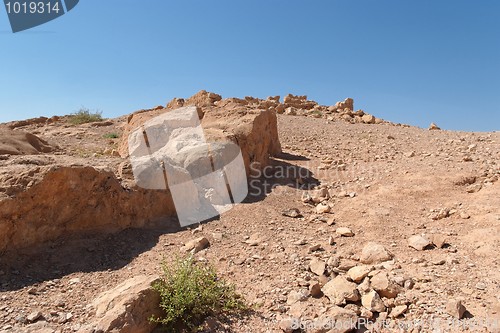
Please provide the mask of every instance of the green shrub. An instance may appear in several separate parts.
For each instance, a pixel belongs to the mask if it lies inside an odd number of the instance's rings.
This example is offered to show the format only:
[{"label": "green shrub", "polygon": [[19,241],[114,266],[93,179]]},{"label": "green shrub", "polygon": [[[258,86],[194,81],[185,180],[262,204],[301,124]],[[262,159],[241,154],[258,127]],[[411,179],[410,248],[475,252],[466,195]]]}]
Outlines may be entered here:
[{"label": "green shrub", "polygon": [[103,137],[107,139],[115,139],[120,137],[120,135],[116,133],[107,133],[109,134],[105,134]]},{"label": "green shrub", "polygon": [[215,270],[211,265],[198,262],[191,256],[186,257],[178,257],[171,265],[163,264],[163,270],[164,274],[159,282],[153,285],[153,289],[160,293],[160,306],[164,314],[162,318],[151,317],[150,321],[160,323],[169,332],[173,332],[181,328],[192,330],[202,323],[207,316],[220,316],[241,313],[247,310],[243,300],[235,291],[234,285],[228,283],[218,278]]},{"label": "green shrub", "polygon": [[103,120],[102,113],[102,111],[96,111],[92,112],[87,108],[83,107],[79,110],[75,112],[70,115],[70,122],[75,125],[94,122],[98,122]]}]

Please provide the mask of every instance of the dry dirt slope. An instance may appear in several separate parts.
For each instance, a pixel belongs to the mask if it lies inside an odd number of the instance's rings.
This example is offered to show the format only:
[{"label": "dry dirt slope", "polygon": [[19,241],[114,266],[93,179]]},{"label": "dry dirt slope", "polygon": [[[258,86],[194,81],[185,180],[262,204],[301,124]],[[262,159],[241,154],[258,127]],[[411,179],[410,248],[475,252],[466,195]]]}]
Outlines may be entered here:
[{"label": "dry dirt slope", "polygon": [[[345,276],[348,269],[361,264],[363,247],[370,241],[383,245],[395,258],[384,265],[374,264],[370,277],[387,274],[399,292],[396,298],[384,297],[381,304],[355,301],[340,305],[356,317],[389,318],[387,332],[397,331],[394,325],[421,320],[430,325],[452,319],[445,309],[449,301],[461,300],[468,312],[460,322],[462,326],[494,324],[500,317],[500,210],[500,198],[498,186],[500,151],[500,134],[433,131],[387,124],[353,124],[321,118],[278,115],[278,124],[280,139],[284,152],[274,160],[274,169],[266,169],[262,179],[249,188],[255,194],[252,199],[196,230],[129,230],[110,236],[61,239],[33,254],[2,260],[0,268],[0,332],[63,332],[82,331],[93,318],[88,306],[98,294],[133,276],[158,273],[161,260],[179,251],[182,245],[193,238],[206,236],[211,246],[196,254],[197,259],[212,261],[224,277],[235,283],[250,303],[256,305],[257,312],[248,318],[219,324],[215,331],[250,332],[280,332],[286,328],[287,318],[301,318],[305,324],[315,319],[336,315],[332,300],[334,296],[324,286]],[[420,234],[440,247],[431,244],[422,251],[409,247],[408,238]],[[83,129],[79,135],[91,135],[98,146],[99,139],[111,129]],[[327,296],[311,297],[309,290],[318,281]],[[312,183],[327,189],[318,193],[303,190]],[[283,212],[297,207],[301,215],[297,217],[284,216]],[[395,308],[403,312],[396,321],[390,318]],[[26,318],[39,311],[42,315],[32,323]],[[361,291],[371,289],[360,282],[356,287]],[[457,325],[448,328],[449,332],[461,331]],[[419,331],[430,332],[437,330],[427,326]],[[496,331],[491,325],[481,331]]]}]

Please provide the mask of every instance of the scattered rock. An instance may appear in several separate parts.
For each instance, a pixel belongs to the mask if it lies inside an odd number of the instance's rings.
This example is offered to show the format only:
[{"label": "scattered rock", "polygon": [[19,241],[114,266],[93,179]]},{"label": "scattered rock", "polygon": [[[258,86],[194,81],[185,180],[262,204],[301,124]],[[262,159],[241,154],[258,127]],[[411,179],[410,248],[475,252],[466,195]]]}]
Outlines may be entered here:
[{"label": "scattered rock", "polygon": [[317,214],[321,214],[330,212],[331,209],[329,205],[328,204],[320,203],[316,206],[316,212]]},{"label": "scattered rock", "polygon": [[32,323],[36,321],[42,317],[42,313],[39,311],[35,311],[31,313],[26,317],[27,321],[31,322]]},{"label": "scattered rock", "polygon": [[325,295],[332,303],[336,305],[340,305],[345,304],[346,301],[357,302],[360,298],[360,296],[355,283],[348,281],[344,276],[338,276],[333,279],[323,286],[322,291]]},{"label": "scattered rock", "polygon": [[319,298],[323,296],[323,293],[321,289],[321,284],[317,283],[312,283],[314,284],[310,284],[309,288],[309,292],[311,296],[315,298]]},{"label": "scattered rock", "polygon": [[151,323],[148,319],[152,316],[161,316],[161,311],[159,305],[160,298],[158,293],[150,287],[160,278],[141,275],[127,280],[111,290],[104,292],[95,299],[92,305],[95,310],[96,321],[88,326],[96,332],[102,332],[109,333],[113,332],[130,333],[148,333],[152,331],[156,325]]},{"label": "scattered rock", "polygon": [[357,266],[353,267],[347,271],[347,276],[353,281],[357,283],[359,283],[373,270],[373,266],[365,265],[359,265],[361,266]]},{"label": "scattered rock", "polygon": [[[325,332],[334,333],[346,333],[351,331],[356,328],[358,320],[357,314],[350,310],[337,306],[332,306],[327,309],[323,314],[314,320],[311,324],[313,328],[312,333],[321,333]],[[332,329],[324,329],[326,328],[330,328]],[[334,326],[332,327],[332,323]]]},{"label": "scattered rock", "polygon": [[370,283],[372,288],[379,293],[380,296],[388,298],[394,298],[399,294],[400,288],[395,282],[391,281],[386,273],[381,272],[370,278]]},{"label": "scattered rock", "polygon": [[188,252],[196,253],[208,247],[210,244],[209,240],[205,237],[201,237],[196,239],[195,239],[188,242],[181,248],[181,251]]},{"label": "scattered rock", "polygon": [[446,218],[450,216],[450,210],[447,208],[443,208],[434,214],[430,217],[434,220],[440,220]]},{"label": "scattered rock", "polygon": [[408,308],[407,305],[399,305],[392,308],[392,309],[389,315],[393,318],[396,318],[400,316],[406,312]]},{"label": "scattered rock", "polygon": [[442,129],[435,124],[436,123],[431,123],[428,129],[431,130],[440,130]]},{"label": "scattered rock", "polygon": [[291,305],[297,302],[301,302],[307,300],[308,296],[304,291],[292,291],[288,294],[287,301],[287,305]]},{"label": "scattered rock", "polygon": [[375,122],[375,117],[372,115],[366,114],[362,116],[362,122],[366,124],[374,124]]},{"label": "scattered rock", "polygon": [[434,234],[431,236],[431,240],[434,245],[438,248],[443,248],[446,243],[446,238],[444,235],[440,234]]},{"label": "scattered rock", "polygon": [[375,312],[384,312],[386,308],[382,300],[377,292],[373,290],[372,290],[367,293],[361,296],[361,303],[364,307],[370,311]]},{"label": "scattered rock", "polygon": [[319,276],[320,276],[325,272],[326,266],[325,262],[322,261],[322,260],[315,258],[314,258],[310,261],[309,266],[310,271]]},{"label": "scattered rock", "polygon": [[466,308],[465,308],[460,300],[451,300],[447,302],[446,309],[445,308],[446,312],[447,313],[455,318],[460,319],[461,319],[466,311]]},{"label": "scattered rock", "polygon": [[285,333],[293,333],[297,327],[298,325],[298,319],[294,318],[284,318],[286,319],[281,319],[279,323],[279,328]]},{"label": "scattered rock", "polygon": [[360,261],[365,264],[377,264],[386,261],[390,260],[394,257],[390,252],[386,250],[384,246],[373,242],[369,242],[364,246],[360,257]]},{"label": "scattered rock", "polygon": [[297,218],[302,217],[301,213],[300,213],[299,209],[295,208],[291,208],[291,209],[284,210],[282,213],[283,216],[285,216],[293,218]]},{"label": "scattered rock", "polygon": [[415,236],[411,236],[408,240],[408,245],[413,248],[419,251],[421,251],[425,249],[427,247],[431,245],[431,242],[427,239],[422,236],[418,235],[413,235]]},{"label": "scattered rock", "polygon": [[341,227],[336,229],[336,233],[341,236],[346,237],[352,237],[354,236],[354,232],[349,228],[345,227]]}]

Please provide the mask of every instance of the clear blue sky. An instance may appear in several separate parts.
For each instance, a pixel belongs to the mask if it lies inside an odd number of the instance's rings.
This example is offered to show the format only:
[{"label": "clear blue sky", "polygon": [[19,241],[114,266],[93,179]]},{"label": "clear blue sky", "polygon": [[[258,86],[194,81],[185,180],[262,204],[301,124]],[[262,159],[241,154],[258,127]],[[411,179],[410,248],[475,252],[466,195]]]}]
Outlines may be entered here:
[{"label": "clear blue sky", "polygon": [[330,105],[347,97],[355,98],[355,107],[391,121],[426,127],[433,121],[444,129],[486,131],[500,130],[500,0],[469,1],[333,0],[318,1],[276,0],[223,0],[211,1],[177,0],[81,0],[78,6],[60,18],[25,32],[11,33],[4,6],[0,7],[0,122],[31,117],[68,114],[82,106],[103,111],[107,118],[162,104],[174,97],[188,97],[203,88],[230,97],[305,94],[322,104]]}]

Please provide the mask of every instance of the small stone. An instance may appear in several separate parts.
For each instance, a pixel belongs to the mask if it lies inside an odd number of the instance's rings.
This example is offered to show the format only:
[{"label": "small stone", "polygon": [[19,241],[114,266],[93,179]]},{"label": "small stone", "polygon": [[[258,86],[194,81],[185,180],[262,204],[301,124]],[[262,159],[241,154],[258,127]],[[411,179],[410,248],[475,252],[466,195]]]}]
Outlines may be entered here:
[{"label": "small stone", "polygon": [[326,222],[328,226],[334,225],[336,221],[334,217],[329,217]]},{"label": "small stone", "polygon": [[69,285],[79,284],[81,282],[80,278],[74,278],[69,280]]},{"label": "small stone", "polygon": [[438,248],[443,248],[446,243],[446,239],[444,235],[440,234],[435,234],[431,236],[431,240],[434,245]]},{"label": "small stone", "polygon": [[487,288],[486,284],[482,282],[478,282],[476,285],[476,289],[481,290],[486,290]]},{"label": "small stone", "polygon": [[366,124],[374,124],[375,122],[375,118],[374,116],[369,114],[366,114],[361,117],[362,122]]},{"label": "small stone", "polygon": [[30,322],[34,322],[42,317],[42,313],[40,311],[36,311],[31,313],[25,318]]},{"label": "small stone", "polygon": [[355,261],[350,259],[341,259],[339,264],[337,268],[342,271],[348,272],[347,271],[350,269],[356,266],[357,266],[358,262]]},{"label": "small stone", "polygon": [[413,151],[405,153],[405,156],[409,158],[413,157],[415,156],[415,152]]},{"label": "small stone", "polygon": [[408,308],[406,305],[397,305],[399,306],[395,306],[391,311],[389,315],[393,318],[396,318],[400,316],[406,312]]},{"label": "small stone", "polygon": [[319,298],[323,296],[323,292],[321,290],[321,285],[318,283],[313,283],[315,284],[310,284],[309,288],[309,292],[311,296],[315,298]]},{"label": "small stone", "polygon": [[382,262],[387,261],[392,259],[393,255],[384,248],[384,246],[373,242],[369,242],[364,246],[360,257],[360,261],[365,264],[377,264]]},{"label": "small stone", "polygon": [[279,324],[279,328],[285,333],[291,333],[295,331],[295,330],[299,325],[299,320],[296,318],[288,318],[280,320]]},{"label": "small stone", "polygon": [[360,315],[361,317],[370,319],[373,318],[374,314],[373,312],[369,310],[364,307],[361,307],[361,311]]},{"label": "small stone", "polygon": [[327,204],[319,203],[316,207],[316,212],[317,214],[321,214],[330,212],[331,209],[329,205]]},{"label": "small stone", "polygon": [[203,227],[204,226],[200,225],[199,226],[192,230],[191,229],[191,234],[194,234],[192,235],[199,233],[203,231]]},{"label": "small stone", "polygon": [[209,240],[205,237],[201,237],[190,241],[186,243],[182,248],[181,246],[181,251],[188,252],[196,253],[208,247],[210,244]]},{"label": "small stone", "polygon": [[460,214],[460,218],[463,219],[470,219],[470,215],[464,212],[461,212]]},{"label": "small stone", "polygon": [[413,248],[419,251],[421,251],[423,250],[430,245],[431,245],[431,242],[425,238],[419,235],[413,235],[415,236],[411,236],[408,240],[408,245]]},{"label": "small stone", "polygon": [[326,295],[332,304],[339,305],[345,304],[346,301],[357,302],[360,298],[360,296],[355,283],[348,281],[344,276],[338,276],[331,280],[323,286],[322,291]]},{"label": "small stone", "polygon": [[438,212],[431,215],[431,218],[434,220],[440,220],[446,218],[450,216],[450,210],[447,208],[443,208],[438,211]]},{"label": "small stone", "polygon": [[349,228],[345,227],[341,227],[336,229],[336,233],[341,236],[346,237],[353,237],[354,235],[353,231]]},{"label": "small stone", "polygon": [[327,260],[327,265],[331,268],[335,268],[339,267],[340,263],[340,259],[334,255]]},{"label": "small stone", "polygon": [[[357,314],[353,311],[337,306],[328,307],[326,311],[317,318],[313,320],[310,324],[314,329],[309,332],[321,333],[319,332],[343,333],[351,332],[357,328],[358,323],[358,319]],[[324,329],[324,327],[328,327],[332,329]]]},{"label": "small stone", "polygon": [[234,260],[233,258],[233,263],[236,265],[241,265],[245,263],[245,259],[243,258],[235,258]]},{"label": "small stone", "polygon": [[395,282],[391,281],[386,273],[381,272],[371,277],[370,282],[371,286],[380,296],[388,298],[394,298],[399,294],[400,288]]},{"label": "small stone", "polygon": [[222,241],[223,237],[223,234],[219,232],[216,232],[212,233],[212,237],[215,239],[213,240]]},{"label": "small stone", "polygon": [[291,209],[284,210],[282,213],[283,216],[285,216],[293,218],[298,218],[302,216],[299,210],[300,209],[295,208],[291,208]]},{"label": "small stone", "polygon": [[321,250],[322,250],[321,244],[316,244],[312,246],[308,249],[309,253],[315,252]]},{"label": "small stone", "polygon": [[466,310],[466,308],[465,308],[460,300],[451,300],[447,303],[445,311],[450,315],[458,319],[462,318]]},{"label": "small stone", "polygon": [[328,240],[328,244],[332,246],[335,245],[335,237],[331,236],[329,236]]},{"label": "small stone", "polygon": [[353,281],[357,283],[359,283],[373,270],[373,266],[363,265],[359,265],[361,266],[357,266],[353,267],[347,271],[347,276]]},{"label": "small stone", "polygon": [[321,276],[324,272],[326,268],[326,264],[323,261],[316,258],[314,258],[310,261],[309,266],[310,271],[319,276]]},{"label": "small stone", "polygon": [[436,125],[436,124],[432,122],[429,127],[428,129],[431,130],[441,130],[441,128]]},{"label": "small stone", "polygon": [[358,291],[362,294],[364,294],[370,291],[371,289],[370,280],[367,276],[357,287]]},{"label": "small stone", "polygon": [[321,188],[321,189],[314,191],[311,196],[311,200],[315,203],[320,203],[323,201],[328,199],[329,197],[328,189],[326,188]]},{"label": "small stone", "polygon": [[292,291],[288,294],[287,301],[287,305],[291,305],[297,302],[299,302],[307,300],[308,296],[305,292],[301,291]]},{"label": "small stone", "polygon": [[415,284],[415,283],[413,279],[409,278],[404,281],[404,288],[409,290],[413,289],[413,288]]},{"label": "small stone", "polygon": [[433,260],[432,263],[432,264],[438,266],[443,265],[447,262],[446,261],[445,259],[438,260],[440,259],[435,259],[437,260]]},{"label": "small stone", "polygon": [[371,290],[371,291],[361,297],[361,304],[367,309],[373,312],[384,312],[386,308],[382,300],[377,292],[373,290]]}]

